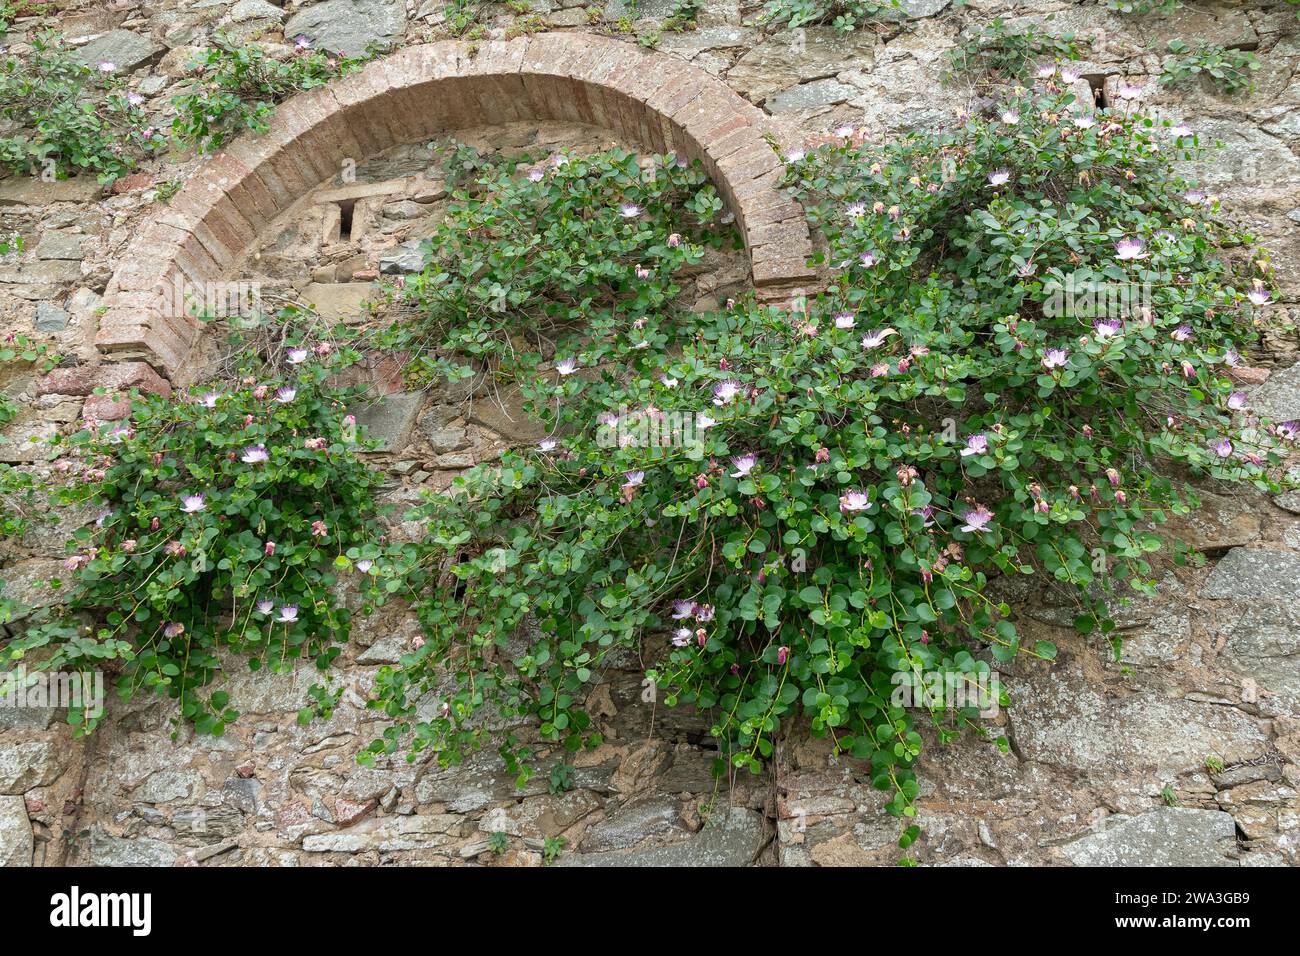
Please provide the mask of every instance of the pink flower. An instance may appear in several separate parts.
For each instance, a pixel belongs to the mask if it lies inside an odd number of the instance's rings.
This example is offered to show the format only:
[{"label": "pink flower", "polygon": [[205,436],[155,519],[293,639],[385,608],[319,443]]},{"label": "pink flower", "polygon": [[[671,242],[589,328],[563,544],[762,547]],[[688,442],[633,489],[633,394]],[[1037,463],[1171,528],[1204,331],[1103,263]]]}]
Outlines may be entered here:
[{"label": "pink flower", "polygon": [[864,349],[874,349],[882,345],[889,336],[898,334],[896,330],[892,328],[885,328],[872,331],[863,338],[861,344]]},{"label": "pink flower", "polygon": [[1244,409],[1247,405],[1247,397],[1245,393],[1239,391],[1235,391],[1229,395],[1227,402],[1227,406],[1230,410],[1237,411]]},{"label": "pink flower", "polygon": [[297,621],[299,608],[295,605],[285,605],[280,608],[279,615],[277,619],[279,623],[291,623]]},{"label": "pink flower", "polygon": [[328,533],[328,529],[326,523],[321,520],[312,521],[311,528],[311,534],[316,537],[325,537]]},{"label": "pink flower", "polygon": [[960,453],[962,457],[983,454],[988,451],[988,444],[987,437],[983,434],[975,434],[968,439],[966,447]]},{"label": "pink flower", "polygon": [[756,465],[758,460],[756,455],[752,453],[732,458],[731,463],[737,470],[730,475],[734,478],[742,478],[747,476]]},{"label": "pink flower", "polygon": [[562,376],[567,376],[574,373],[578,368],[576,360],[572,358],[568,358],[556,363],[555,368],[558,374]]},{"label": "pink flower", "polygon": [[785,665],[789,656],[790,648],[784,645],[779,647],[777,653],[777,659],[778,665]]},{"label": "pink flower", "polygon": [[1211,445],[1212,449],[1219,458],[1225,459],[1231,456],[1233,452],[1233,446],[1229,439],[1225,438]]},{"label": "pink flower", "polygon": [[990,185],[996,188],[1006,184],[1009,180],[1011,175],[1009,171],[1005,169],[999,169],[989,174],[988,179]]},{"label": "pink flower", "polygon": [[677,647],[684,647],[689,645],[693,636],[693,632],[691,628],[687,627],[682,627],[675,630],[673,634],[672,641],[673,645]]},{"label": "pink flower", "polygon": [[1068,358],[1068,350],[1062,349],[1047,349],[1042,360],[1043,367],[1049,370],[1063,367],[1067,364]]},{"label": "pink flower", "polygon": [[197,513],[205,509],[205,497],[200,494],[196,495],[190,495],[182,497],[182,504],[181,511],[184,513]]},{"label": "pink flower", "polygon": [[264,555],[268,557],[274,555],[276,548],[276,544],[270,541],[266,541],[264,547]]},{"label": "pink flower", "polygon": [[1121,261],[1134,261],[1147,258],[1148,254],[1144,250],[1144,243],[1140,240],[1133,238],[1125,238],[1115,244],[1117,258]]},{"label": "pink flower", "polygon": [[682,241],[681,235],[677,233],[672,233],[667,240],[667,245],[671,248],[676,248],[680,246]]},{"label": "pink flower", "polygon": [[983,505],[978,505],[977,507],[966,512],[963,517],[967,524],[961,527],[962,532],[977,533],[984,530],[993,517],[992,512]]},{"label": "pink flower", "polygon": [[717,385],[713,390],[713,403],[719,406],[724,405],[729,403],[741,393],[742,389],[740,383],[734,380],[725,380]]},{"label": "pink flower", "polygon": [[164,635],[169,638],[174,638],[180,636],[185,632],[185,628],[183,624],[179,622],[169,622],[163,629]]},{"label": "pink flower", "polygon": [[695,606],[693,601],[682,599],[673,600],[673,607],[672,618],[675,620],[681,620],[691,617],[694,611]]},{"label": "pink flower", "polygon": [[851,513],[867,510],[870,506],[870,501],[869,496],[864,492],[859,490],[848,492],[839,499],[840,504],[839,506],[842,513]]}]

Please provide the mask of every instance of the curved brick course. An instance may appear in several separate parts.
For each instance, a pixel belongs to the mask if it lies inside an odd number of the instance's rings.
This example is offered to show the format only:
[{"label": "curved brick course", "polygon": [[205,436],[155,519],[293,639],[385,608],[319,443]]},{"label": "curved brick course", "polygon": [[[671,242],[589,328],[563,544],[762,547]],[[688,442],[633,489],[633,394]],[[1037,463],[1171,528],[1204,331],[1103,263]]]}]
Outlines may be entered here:
[{"label": "curved brick course", "polygon": [[762,137],[765,115],[713,77],[681,60],[602,37],[565,33],[482,43],[444,42],[409,48],[377,61],[355,75],[298,96],[280,106],[266,135],[243,137],[213,157],[134,240],[109,285],[96,345],[112,353],[144,357],[167,375],[174,373],[198,336],[198,323],[162,307],[162,292],[180,276],[197,283],[220,279],[261,230],[305,193],[336,173],[345,158],[359,159],[456,128],[521,120],[577,121],[608,129],[659,153],[672,152],[703,163],[737,217],[750,253],[754,286],[770,295],[811,278],[806,262],[811,250],[803,209],[779,188],[780,161]]}]

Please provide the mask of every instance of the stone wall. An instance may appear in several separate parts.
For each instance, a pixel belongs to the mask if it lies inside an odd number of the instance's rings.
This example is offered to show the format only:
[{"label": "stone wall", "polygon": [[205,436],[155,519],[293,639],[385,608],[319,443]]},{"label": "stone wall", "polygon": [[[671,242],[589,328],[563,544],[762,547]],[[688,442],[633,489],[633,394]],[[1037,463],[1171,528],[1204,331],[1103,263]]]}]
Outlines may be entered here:
[{"label": "stone wall", "polygon": [[[76,741],[55,710],[0,710],[0,859],[8,866],[34,863],[174,865],[541,864],[546,838],[565,837],[558,865],[656,864],[890,865],[898,858],[897,827],[859,762],[832,758],[827,745],[792,727],[763,776],[715,780],[708,718],[642,700],[643,657],[615,660],[588,702],[607,743],[579,757],[570,789],[553,793],[545,770],[520,791],[492,752],[445,770],[426,760],[359,767],[353,758],[383,727],[363,705],[376,668],[398,657],[418,630],[400,605],[359,623],[335,673],[344,691],[332,719],[300,727],[295,717],[318,673],[250,674],[232,659],[226,688],[243,715],[221,738],[194,737],[165,700],[114,701],[95,735]],[[1209,557],[1206,566],[1164,566],[1158,596],[1117,609],[1125,643],[1120,663],[1099,643],[1074,636],[1068,602],[1050,589],[994,582],[1023,611],[1025,636],[1058,643],[1057,662],[1018,662],[1005,679],[1014,705],[993,718],[1012,743],[1006,755],[979,738],[927,749],[921,768],[922,863],[945,865],[1145,863],[1296,865],[1300,848],[1300,636],[1300,492],[1272,499],[1205,486],[1206,510],[1175,529]],[[879,137],[949,121],[977,92],[942,79],[944,55],[964,32],[999,15],[1094,37],[1081,71],[1103,98],[1122,77],[1145,85],[1147,100],[1224,147],[1192,171],[1264,240],[1282,286],[1280,314],[1300,300],[1300,28],[1286,2],[1189,2],[1173,17],[1122,17],[1100,3],[904,0],[902,14],[842,38],[825,28],[764,33],[747,24],[762,4],[708,3],[696,30],[660,34],[656,49],[723,82],[755,107],[756,122],[790,147],[847,124]],[[112,277],[159,208],[155,190],[206,168],[196,157],[171,156],[103,194],[94,183],[0,179],[0,231],[20,231],[28,251],[0,263],[0,331],[35,333],[54,342],[70,367],[44,379],[25,367],[0,369],[0,386],[27,409],[6,432],[0,455],[49,478],[59,466],[41,438],[123,410],[113,395],[92,395],[93,387],[168,389],[158,369],[138,360],[106,364],[96,344]],[[423,141],[360,158],[356,183],[323,180],[271,220],[230,266],[230,276],[261,280],[268,295],[315,305],[324,317],[380,323],[373,283],[411,267],[410,242],[426,234],[447,200]],[[409,45],[442,38],[442,2],[392,0],[127,2],[62,2],[60,14],[17,21],[6,43],[16,51],[42,26],[58,26],[94,60],[115,61],[163,124],[184,64],[213,28],[278,43],[304,32],[322,45],[357,50],[376,37]],[[385,499],[397,505],[533,434],[508,396],[405,392],[392,367],[373,368],[374,406],[357,410],[386,442],[374,463],[388,474]],[[1227,97],[1208,87],[1157,88],[1162,52],[1172,37],[1255,48],[1262,62],[1254,95]],[[69,514],[0,549],[5,590],[37,605],[56,602],[64,533],[90,516]],[[628,138],[572,122],[525,121],[456,131],[461,138],[490,150],[596,149]],[[1281,417],[1300,417],[1300,346],[1293,332],[1273,331],[1260,355],[1252,403]],[[704,309],[750,281],[747,256],[716,254],[683,292]],[[674,3],[641,0],[635,17],[611,0],[602,21],[630,47],[652,35]],[[595,31],[585,4],[532,0],[538,17],[553,31]],[[519,32],[523,16],[489,4],[483,43]],[[202,343],[175,379],[201,378],[214,352]],[[490,833],[509,835],[504,853],[489,847]]]}]

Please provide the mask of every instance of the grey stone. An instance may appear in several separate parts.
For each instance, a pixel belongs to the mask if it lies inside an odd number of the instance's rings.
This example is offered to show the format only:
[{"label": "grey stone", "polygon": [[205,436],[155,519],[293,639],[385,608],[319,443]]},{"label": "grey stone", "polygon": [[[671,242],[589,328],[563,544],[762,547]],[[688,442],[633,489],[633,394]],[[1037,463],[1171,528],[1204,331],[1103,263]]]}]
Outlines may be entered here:
[{"label": "grey stone", "polygon": [[38,259],[82,261],[85,257],[82,248],[83,237],[79,235],[54,231],[50,231],[45,233],[35,248],[34,253]]},{"label": "grey stone", "polygon": [[571,867],[664,867],[675,866],[698,867],[734,867],[751,865],[762,850],[768,838],[764,818],[754,811],[735,806],[718,815],[698,834],[686,841],[667,846],[629,851],[614,851],[598,853],[581,853],[562,857],[553,865]]},{"label": "grey stone", "polygon": [[51,333],[62,331],[67,328],[70,320],[70,313],[48,302],[38,302],[34,326],[36,332]]},{"label": "grey stone", "polygon": [[281,23],[286,15],[284,11],[265,0],[239,0],[231,9],[229,15],[232,22],[239,23],[255,20],[270,20]]},{"label": "grey stone", "polygon": [[222,786],[225,802],[246,814],[253,814],[257,812],[262,784],[254,778],[232,777]]},{"label": "grey stone", "polygon": [[624,805],[587,830],[580,847],[583,852],[628,849],[648,838],[684,830],[677,799],[664,795],[651,795]]},{"label": "grey stone", "polygon": [[0,206],[11,205],[41,205],[57,202],[85,203],[93,200],[100,194],[103,188],[94,177],[85,177],[49,182],[27,176],[9,178],[0,183]]},{"label": "grey stone", "polygon": [[381,273],[389,275],[404,274],[413,274],[421,272],[425,266],[426,258],[423,241],[418,239],[405,242],[388,254],[379,258],[379,265]]},{"label": "grey stone", "polygon": [[138,802],[155,804],[187,799],[191,799],[201,790],[203,783],[201,775],[194,770],[162,770],[152,774],[132,792],[133,799]]},{"label": "grey stone", "polygon": [[173,826],[179,836],[186,838],[186,842],[197,839],[206,845],[233,836],[243,829],[243,815],[239,810],[232,807],[212,807],[200,806],[178,810],[173,817]]},{"label": "grey stone", "polygon": [[0,794],[18,795],[34,788],[52,783],[58,776],[62,769],[58,751],[53,742],[46,740],[24,741],[0,746]]},{"label": "grey stone", "polygon": [[163,54],[166,48],[147,37],[127,30],[113,30],[94,39],[74,53],[74,59],[85,65],[94,67],[101,63],[112,63],[118,73],[129,72]]},{"label": "grey stone", "polygon": [[1300,586],[1300,554],[1284,551],[1242,547],[1230,550],[1217,564],[1201,590],[1202,597],[1214,599],[1269,599],[1282,602],[1294,601]]},{"label": "grey stone", "polygon": [[91,862],[98,866],[151,867],[171,866],[180,854],[177,849],[159,840],[139,837],[129,838],[112,836],[96,825],[90,829],[89,843]]},{"label": "grey stone", "polygon": [[790,113],[827,106],[843,102],[856,95],[857,90],[834,79],[824,79],[802,84],[782,91],[769,98],[764,104],[767,111],[773,114]]},{"label": "grey stone", "polygon": [[1219,753],[1227,763],[1245,762],[1262,756],[1268,749],[1268,738],[1258,720],[1235,708],[1213,703],[1160,696],[1149,689],[1124,696],[1059,666],[1047,674],[1004,679],[1012,701],[1008,714],[1020,757],[1080,773],[1149,772],[1182,772],[1200,768],[1207,754]]},{"label": "grey stone", "polygon": [[1231,855],[1236,849],[1236,828],[1232,817],[1224,811],[1166,807],[1107,826],[1102,832],[1090,834],[1063,846],[1062,851],[1076,866],[1188,866],[1221,867],[1238,865]]},{"label": "grey stone", "polygon": [[857,31],[842,37],[830,27],[809,27],[802,31],[804,43],[796,46],[785,34],[764,41],[745,54],[728,72],[726,78],[729,86],[759,102],[783,89],[795,87],[801,83],[833,77],[845,70],[870,70],[873,64],[873,52],[878,41],[873,33]]},{"label": "grey stone", "polygon": [[894,8],[888,8],[882,11],[881,16],[885,19],[900,22],[908,20],[925,18],[937,15],[950,5],[951,0],[899,0],[898,6]]},{"label": "grey stone", "polygon": [[1300,185],[1300,160],[1285,143],[1248,123],[1208,118],[1196,121],[1196,130],[1202,143],[1224,143],[1221,149],[1206,150],[1203,157],[1174,164],[1178,173],[1207,189],[1232,200],[1234,205],[1243,206],[1257,205],[1274,190],[1285,190]]},{"label": "grey stone", "polygon": [[398,634],[381,638],[357,656],[357,662],[366,665],[393,664],[398,662],[401,656],[412,651],[409,635]]},{"label": "grey stone", "polygon": [[26,867],[32,865],[34,846],[33,835],[24,800],[21,796],[0,796],[0,867]]},{"label": "grey stone", "polygon": [[1251,409],[1261,416],[1276,421],[1300,419],[1300,364],[1286,369],[1273,372],[1266,381],[1255,389],[1250,399]]},{"label": "grey stone", "polygon": [[[1250,601],[1237,606],[1237,614],[1220,613],[1219,618],[1223,625],[1221,632],[1227,635],[1220,655],[1268,691],[1292,698],[1300,698],[1300,608],[1295,603]],[[1300,586],[1300,581],[1292,581],[1293,585]]]},{"label": "grey stone", "polygon": [[462,818],[454,814],[430,814],[365,820],[347,831],[310,835],[304,838],[301,848],[308,852],[332,852],[355,853],[373,849],[388,852],[434,848],[447,845],[452,842],[464,823]]},{"label": "grey stone", "polygon": [[[19,606],[13,618],[18,619],[26,616],[32,610],[57,604],[68,592],[69,586],[66,582],[68,575],[63,562],[52,559],[31,559],[6,565],[0,573],[4,597]],[[50,587],[51,580],[60,580],[60,587]]]},{"label": "grey stone", "polygon": [[284,35],[291,40],[300,35],[308,36],[316,48],[354,56],[364,53],[371,42],[384,42],[403,35],[406,25],[406,13],[404,0],[326,0],[321,3],[303,9],[290,18],[284,27]]},{"label": "grey stone", "polygon": [[423,392],[402,392],[384,396],[379,400],[354,410],[358,425],[365,426],[367,439],[376,439],[380,442],[379,451],[390,452],[398,450],[405,446],[409,440],[424,399]]}]

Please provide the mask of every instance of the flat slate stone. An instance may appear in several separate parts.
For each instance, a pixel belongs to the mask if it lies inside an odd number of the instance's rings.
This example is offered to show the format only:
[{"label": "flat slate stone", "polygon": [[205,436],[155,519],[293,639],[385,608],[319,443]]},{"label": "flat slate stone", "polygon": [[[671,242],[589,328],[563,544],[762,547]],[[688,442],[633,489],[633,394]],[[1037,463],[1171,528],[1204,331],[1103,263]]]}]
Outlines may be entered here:
[{"label": "flat slate stone", "polygon": [[575,854],[561,857],[553,865],[569,867],[735,867],[751,865],[763,847],[766,837],[763,818],[752,810],[736,807],[721,815],[690,840],[666,846],[638,850]]},{"label": "flat slate stone", "polygon": [[70,322],[70,315],[67,311],[48,302],[38,302],[34,324],[35,331],[45,333],[53,333],[65,330]]},{"label": "flat slate stone", "polygon": [[19,796],[0,796],[0,867],[28,867],[32,865],[34,845],[32,830],[23,798]]},{"label": "flat slate stone", "polygon": [[74,59],[86,66],[94,67],[101,63],[112,63],[118,73],[129,72],[165,52],[165,48],[147,37],[127,30],[113,30],[94,39],[74,53]]},{"label": "flat slate stone", "polygon": [[1270,599],[1284,602],[1294,600],[1300,583],[1300,554],[1285,551],[1244,547],[1231,549],[1215,567],[1201,591],[1202,596],[1213,599]]},{"label": "flat slate stone", "polygon": [[305,288],[302,294],[303,301],[311,304],[322,318],[345,322],[361,318],[366,314],[365,304],[374,298],[374,287],[372,283],[312,283]]},{"label": "flat slate stone", "polygon": [[284,27],[284,35],[291,41],[300,35],[308,36],[316,48],[354,56],[364,53],[368,44],[375,41],[382,42],[401,36],[406,28],[406,10],[404,0],[327,0],[303,9],[288,20]]},{"label": "flat slate stone", "polygon": [[380,440],[380,446],[376,451],[391,452],[401,449],[408,443],[425,397],[423,392],[393,393],[354,411],[358,425],[365,426],[367,438]]},{"label": "flat slate stone", "polygon": [[859,94],[856,89],[833,79],[822,79],[796,86],[782,91],[769,98],[764,105],[768,112],[773,114],[795,112],[841,103]]},{"label": "flat slate stone", "polygon": [[1232,816],[1222,811],[1187,808],[1164,807],[1108,826],[1100,832],[1088,835],[1063,846],[1062,851],[1076,866],[1186,866],[1225,867],[1239,865],[1229,854],[1236,850],[1236,828]]},{"label": "flat slate stone", "polygon": [[75,234],[51,231],[44,234],[34,251],[36,258],[50,260],[65,260],[80,261],[86,258],[82,249],[83,236]]},{"label": "flat slate stone", "polygon": [[1276,421],[1300,419],[1300,364],[1280,371],[1274,371],[1265,382],[1256,388],[1250,398],[1250,409],[1263,417]]}]

